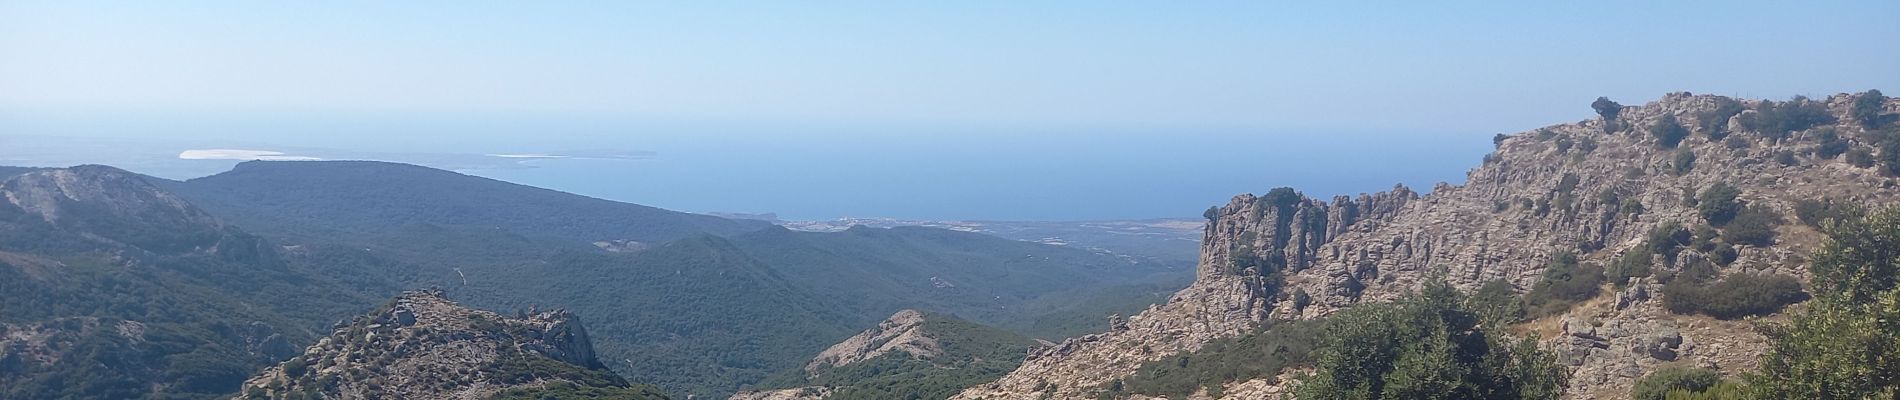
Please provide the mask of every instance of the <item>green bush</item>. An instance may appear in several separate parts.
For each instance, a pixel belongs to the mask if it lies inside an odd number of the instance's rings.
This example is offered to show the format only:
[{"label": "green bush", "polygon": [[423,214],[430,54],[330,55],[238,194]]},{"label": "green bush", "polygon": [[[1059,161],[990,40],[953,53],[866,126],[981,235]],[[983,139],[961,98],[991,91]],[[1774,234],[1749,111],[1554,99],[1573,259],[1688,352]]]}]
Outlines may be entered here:
[{"label": "green bush", "polygon": [[1818,128],[1815,136],[1818,143],[1813,149],[1815,157],[1822,159],[1832,159],[1839,156],[1849,150],[1852,144],[1840,136],[1837,129],[1830,127]]},{"label": "green bush", "polygon": [[1298,398],[1307,400],[1360,399],[1470,399],[1493,398],[1524,399],[1556,399],[1567,385],[1567,369],[1557,364],[1557,355],[1540,347],[1535,337],[1512,339],[1501,324],[1487,324],[1466,302],[1463,294],[1442,281],[1433,281],[1393,303],[1361,304],[1333,316],[1316,352],[1315,373],[1302,381],[1296,390]]},{"label": "green bush", "polygon": [[1870,149],[1864,148],[1855,148],[1846,152],[1845,161],[1849,164],[1859,168],[1869,168],[1874,166],[1876,161]]},{"label": "green bush", "polygon": [[1204,388],[1217,388],[1227,382],[1277,376],[1285,367],[1313,365],[1313,352],[1327,330],[1328,323],[1322,320],[1271,322],[1255,331],[1233,338],[1218,339],[1193,352],[1181,354],[1144,364],[1136,373],[1122,381],[1126,393],[1186,398],[1191,393]]},{"label": "green bush", "polygon": [[1527,310],[1526,315],[1532,318],[1561,314],[1579,302],[1592,298],[1600,291],[1600,287],[1606,278],[1603,268],[1593,265],[1580,264],[1574,253],[1564,252],[1556,255],[1537,284],[1524,297],[1524,303]]},{"label": "green bush", "polygon": [[1692,234],[1679,223],[1674,221],[1669,221],[1652,228],[1648,233],[1646,242],[1651,252],[1673,258],[1680,250],[1681,246],[1691,244],[1693,238]]},{"label": "green bush", "polygon": [[1627,284],[1630,277],[1647,277],[1652,275],[1653,259],[1653,253],[1648,243],[1625,251],[1614,261],[1606,271],[1606,276],[1619,286]]},{"label": "green bush", "polygon": [[1737,251],[1732,246],[1724,245],[1719,245],[1709,252],[1710,261],[1722,266],[1728,266],[1738,259],[1739,255]]},{"label": "green bush", "polygon": [[1591,106],[1604,121],[1612,121],[1617,119],[1622,107],[1619,103],[1612,101],[1606,97],[1600,97],[1593,102]]},{"label": "green bush", "polygon": [[1795,202],[1794,208],[1797,219],[1803,224],[1817,228],[1822,227],[1827,220],[1842,220],[1857,219],[1864,215],[1864,209],[1856,205],[1829,199],[1818,200],[1812,199],[1800,199]]},{"label": "green bush", "polygon": [[1713,370],[1701,368],[1691,368],[1674,366],[1659,369],[1636,381],[1631,390],[1631,400],[1665,400],[1671,391],[1704,392],[1716,385],[1720,380],[1719,375]]},{"label": "green bush", "polygon": [[1867,129],[1877,129],[1882,122],[1880,114],[1883,108],[1886,98],[1879,90],[1870,90],[1855,97],[1848,115]]},{"label": "green bush", "polygon": [[1524,299],[1517,294],[1513,286],[1505,280],[1499,279],[1494,279],[1482,285],[1468,300],[1471,309],[1486,320],[1507,323],[1519,321],[1525,317],[1525,306]]},{"label": "green bush", "polygon": [[290,359],[282,364],[284,374],[293,379],[298,378],[308,371],[308,364],[303,356],[298,356]]},{"label": "green bush", "polygon": [[1778,311],[1787,305],[1806,300],[1808,296],[1802,291],[1799,283],[1795,278],[1784,275],[1768,274],[1736,273],[1710,284],[1705,276],[1680,276],[1664,285],[1663,294],[1664,305],[1669,311],[1679,314],[1703,314],[1719,319],[1735,319],[1749,316],[1770,314]]},{"label": "green bush", "polygon": [[1717,105],[1714,109],[1696,113],[1695,119],[1701,132],[1712,140],[1722,139],[1729,134],[1727,126],[1730,119],[1745,110],[1745,106],[1735,100],[1720,96],[1717,100]]},{"label": "green bush", "polygon": [[1880,163],[1883,167],[1883,172],[1890,176],[1900,176],[1900,137],[1893,139],[1889,139],[1881,145],[1881,152],[1879,156]]},{"label": "green bush", "polygon": [[1888,208],[1858,219],[1843,221],[1827,229],[1828,239],[1813,256],[1810,270],[1817,300],[1803,311],[1791,317],[1788,323],[1765,326],[1772,345],[1761,358],[1759,373],[1749,376],[1749,388],[1762,399],[1858,399],[1891,398],[1900,391],[1900,323],[1900,310],[1891,300],[1900,296],[1900,263],[1894,262],[1900,251],[1900,208]]},{"label": "green bush", "polygon": [[1718,182],[1703,191],[1697,198],[1696,206],[1699,214],[1712,225],[1723,226],[1735,217],[1742,207],[1738,199],[1741,193],[1739,189],[1724,182]]},{"label": "green bush", "polygon": [[1780,103],[1769,101],[1762,101],[1758,106],[1756,112],[1752,117],[1742,121],[1745,127],[1777,142],[1787,138],[1791,133],[1834,122],[1834,118],[1823,103],[1810,100],[1804,97],[1798,96],[1789,101]]},{"label": "green bush", "polygon": [[1706,252],[1713,251],[1718,245],[1717,239],[1720,237],[1720,233],[1708,224],[1701,224],[1696,226],[1693,230],[1690,246],[1697,251]]},{"label": "green bush", "polygon": [[1769,246],[1775,242],[1776,234],[1776,228],[1784,222],[1781,216],[1770,209],[1761,206],[1749,205],[1742,208],[1724,229],[1724,236],[1730,243],[1744,244],[1756,246]]},{"label": "green bush", "polygon": [[1657,139],[1657,146],[1665,149],[1677,147],[1683,139],[1691,133],[1672,117],[1664,117],[1657,120],[1650,128],[1651,135]]},{"label": "green bush", "polygon": [[1689,172],[1693,169],[1696,158],[1695,154],[1687,149],[1679,149],[1675,154],[1671,166],[1671,171],[1678,176],[1683,175]]}]

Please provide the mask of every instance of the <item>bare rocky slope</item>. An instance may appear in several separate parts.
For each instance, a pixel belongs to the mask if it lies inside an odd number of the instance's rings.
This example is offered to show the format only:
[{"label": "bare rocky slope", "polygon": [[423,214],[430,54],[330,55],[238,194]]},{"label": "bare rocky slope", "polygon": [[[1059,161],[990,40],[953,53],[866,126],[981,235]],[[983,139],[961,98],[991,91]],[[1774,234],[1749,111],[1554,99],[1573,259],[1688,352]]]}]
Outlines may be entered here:
[{"label": "bare rocky slope", "polygon": [[[1096,396],[1104,385],[1133,373],[1144,363],[1196,349],[1214,339],[1242,333],[1271,318],[1318,318],[1361,302],[1389,301],[1429,279],[1443,279],[1466,290],[1500,279],[1524,293],[1536,284],[1556,253],[1574,252],[1587,263],[1608,264],[1624,251],[1642,246],[1650,229],[1671,222],[1693,227],[1705,220],[1688,198],[1720,182],[1740,189],[1740,202],[1784,216],[1769,244],[1723,243],[1737,255],[1718,274],[1787,274],[1806,280],[1805,255],[1818,246],[1818,232],[1795,221],[1797,201],[1827,199],[1856,204],[1892,204],[1900,194],[1885,165],[1868,161],[1872,153],[1891,158],[1875,145],[1893,130],[1867,129],[1850,113],[1857,95],[1841,94],[1815,100],[1831,119],[1769,125],[1761,102],[1675,92],[1643,106],[1621,107],[1613,118],[1597,118],[1498,137],[1496,151],[1468,173],[1465,185],[1440,184],[1424,196],[1402,186],[1386,192],[1324,200],[1284,191],[1236,196],[1226,205],[1209,210],[1196,282],[1168,300],[1102,333],[1080,337],[1033,353],[1018,370],[994,382],[969,388],[955,399],[1083,398]],[[1540,334],[1546,345],[1561,352],[1572,373],[1569,398],[1625,398],[1633,380],[1666,363],[1713,367],[1728,375],[1750,370],[1767,341],[1744,322],[1670,313],[1661,306],[1661,283],[1634,277],[1626,289],[1610,290],[1562,315],[1541,318],[1516,327],[1519,332]],[[1256,380],[1228,383],[1227,398],[1271,398],[1288,385]],[[1692,133],[1672,147],[1654,134],[1672,120]],[[1676,260],[1658,261],[1658,269],[1690,264],[1711,254],[1689,249]],[[1743,106],[1739,114],[1704,117],[1725,104]],[[1888,97],[1878,104],[1883,115],[1900,111],[1900,102]],[[1311,296],[1310,304],[1298,309],[1290,299],[1299,291]]]},{"label": "bare rocky slope", "polygon": [[732,400],[857,399],[910,398],[917,399],[940,399],[953,395],[964,386],[993,379],[1015,367],[1023,358],[1025,350],[1045,343],[999,329],[962,320],[952,316],[906,309],[898,312],[875,326],[825,349],[798,370],[789,372],[767,383],[774,388],[743,391],[731,396]]},{"label": "bare rocky slope", "polygon": [[303,353],[246,381],[238,398],[363,398],[452,399],[604,397],[665,399],[655,388],[630,385],[609,371],[596,359],[592,344],[577,317],[563,310],[533,313],[510,318],[490,312],[466,308],[444,298],[438,290],[406,292],[373,313],[339,325],[333,335],[320,339]]}]

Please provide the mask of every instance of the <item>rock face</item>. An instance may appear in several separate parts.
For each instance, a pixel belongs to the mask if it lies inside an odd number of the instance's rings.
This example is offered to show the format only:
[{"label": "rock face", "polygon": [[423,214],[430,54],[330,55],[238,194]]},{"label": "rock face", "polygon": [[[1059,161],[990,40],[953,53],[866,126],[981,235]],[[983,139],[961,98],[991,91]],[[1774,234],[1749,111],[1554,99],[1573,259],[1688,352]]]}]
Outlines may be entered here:
[{"label": "rock face", "polygon": [[19,174],[0,182],[0,216],[20,215],[26,218],[0,218],[0,229],[16,230],[37,228],[42,222],[49,230],[45,234],[69,234],[131,250],[165,254],[178,254],[218,251],[221,246],[251,248],[257,242],[182,199],[149,183],[145,177],[112,167],[93,165],[83,165],[69,168],[35,170]]},{"label": "rock face", "polygon": [[[488,399],[508,389],[539,388],[562,385],[642,392],[651,390],[632,387],[606,370],[596,358],[586,332],[574,315],[563,311],[542,312],[518,318],[506,318],[490,312],[464,308],[442,297],[440,291],[415,291],[403,293],[384,308],[345,324],[297,356],[246,381],[240,398],[289,398],[312,395],[325,398]],[[665,398],[651,391],[650,398]]]},{"label": "rock face", "polygon": [[[1401,186],[1387,192],[1320,200],[1287,190],[1235,197],[1227,205],[1209,210],[1196,282],[1163,304],[1127,320],[1127,328],[1074,339],[1032,355],[1018,370],[996,381],[965,390],[960,399],[1080,398],[1093,396],[1103,385],[1134,372],[1142,363],[1198,348],[1212,339],[1236,334],[1269,318],[1317,318],[1364,301],[1390,301],[1429,279],[1443,279],[1467,290],[1496,279],[1528,292],[1557,252],[1574,251],[1586,262],[1605,263],[1624,250],[1641,245],[1649,229],[1671,221],[1695,227],[1704,220],[1684,197],[1721,182],[1741,189],[1741,201],[1778,212],[1787,220],[1772,246],[1734,245],[1738,258],[1718,273],[1779,273],[1805,278],[1804,256],[1818,245],[1818,232],[1794,222],[1796,201],[1827,198],[1858,204],[1892,204],[1900,195],[1893,180],[1874,167],[1856,166],[1840,156],[1815,150],[1831,142],[1844,142],[1852,151],[1872,151],[1871,133],[1846,116],[1854,95],[1840,94],[1819,101],[1838,119],[1780,137],[1747,129],[1753,110],[1700,127],[1698,114],[1730,101],[1758,110],[1758,102],[1676,92],[1644,106],[1624,108],[1610,130],[1599,118],[1498,137],[1497,151],[1468,173],[1465,185],[1439,184],[1426,196]],[[1660,307],[1661,285],[1644,281],[1568,312],[1560,332],[1542,331],[1546,344],[1566,353],[1573,370],[1571,398],[1626,397],[1632,381],[1663,362],[1687,362],[1733,373],[1752,369],[1766,339],[1736,322],[1669,313]],[[1649,128],[1668,118],[1695,132],[1673,148],[1660,144]],[[1312,301],[1300,308],[1288,300],[1296,292],[1305,292]],[[1718,124],[1730,135],[1719,140],[1703,133]],[[1900,111],[1900,101],[1890,98],[1883,104],[1887,113]]]},{"label": "rock face", "polygon": [[902,310],[874,327],[830,347],[823,351],[803,368],[809,374],[815,374],[823,369],[840,367],[894,352],[902,352],[918,358],[932,358],[942,354],[943,350],[936,339],[923,332],[925,314],[916,310]]}]

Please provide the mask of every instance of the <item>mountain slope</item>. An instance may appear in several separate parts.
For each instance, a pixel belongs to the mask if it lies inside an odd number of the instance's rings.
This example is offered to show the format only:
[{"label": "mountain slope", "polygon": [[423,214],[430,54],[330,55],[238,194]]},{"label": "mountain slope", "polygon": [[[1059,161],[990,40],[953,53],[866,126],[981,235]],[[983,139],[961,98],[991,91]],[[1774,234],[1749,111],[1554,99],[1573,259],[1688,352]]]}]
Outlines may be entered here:
[{"label": "mountain slope", "polygon": [[587,197],[407,164],[364,161],[243,162],[228,172],[181,182],[163,182],[167,187],[208,210],[240,225],[268,234],[385,235],[391,228],[419,224],[496,229],[549,239],[583,243],[626,239],[650,245],[701,234],[730,235],[764,228],[770,224],[757,221],[737,221]]},{"label": "mountain slope", "polygon": [[324,249],[305,249],[291,253],[228,225],[129,172],[102,166],[84,166],[62,169],[42,169],[14,176],[0,183],[0,287],[0,398],[208,398],[229,395],[249,372],[295,353],[295,346],[314,337],[319,326],[392,291],[402,272],[373,258],[336,257]]},{"label": "mountain slope", "polygon": [[[1179,288],[1181,273],[1112,255],[969,233],[927,228],[857,229],[835,233],[793,232],[767,225],[749,233],[720,228],[665,241],[645,230],[637,219],[702,218],[417,167],[382,163],[247,163],[229,173],[183,182],[157,181],[222,216],[227,213],[286,244],[307,247],[353,247],[366,256],[399,261],[413,270],[404,287],[437,286],[474,306],[492,309],[563,307],[590,316],[604,364],[637,381],[651,383],[681,395],[722,396],[794,365],[853,330],[904,308],[929,308],[1055,338],[1095,326],[1109,313],[1132,313],[1155,299],[1151,292]],[[628,210],[653,210],[661,214],[639,214]]]},{"label": "mountain slope", "polygon": [[[1029,242],[1006,240],[987,235],[930,228],[908,227],[887,228],[856,227],[837,233],[794,232],[778,228],[732,237],[733,244],[772,266],[787,279],[850,308],[853,315],[881,315],[902,307],[941,310],[975,320],[1041,335],[1060,337],[1077,333],[1065,326],[1050,326],[1035,330],[1037,322],[1081,308],[1087,304],[1065,304],[1061,299],[1099,298],[1091,290],[1104,287],[1172,282],[1179,272],[1157,269],[1115,256]],[[1101,317],[1120,308],[1089,317],[1088,329],[1098,325]],[[1046,303],[1060,304],[1037,308]]]},{"label": "mountain slope", "polygon": [[780,389],[748,391],[733,395],[733,399],[757,400],[772,399],[888,399],[892,398],[941,399],[954,394],[964,387],[1000,376],[1021,362],[1025,349],[1040,346],[1036,340],[999,329],[965,321],[949,315],[902,310],[871,328],[829,347],[799,369],[787,373],[761,385]]},{"label": "mountain slope", "polygon": [[550,396],[585,394],[587,398],[666,399],[656,388],[630,385],[607,370],[596,358],[586,330],[573,314],[558,310],[511,318],[459,306],[435,291],[408,291],[374,312],[342,325],[299,355],[246,381],[240,399],[334,398],[481,399],[492,398],[520,398],[539,399]]},{"label": "mountain slope", "polygon": [[[1671,286],[1665,278],[1707,274],[1709,278],[1805,276],[1803,256],[1816,245],[1814,228],[1793,222],[1825,198],[1841,204],[1893,204],[1900,196],[1893,181],[1871,155],[1895,152],[1893,127],[1869,128],[1848,117],[1855,95],[1774,103],[1678,93],[1640,107],[1624,107],[1606,117],[1496,138],[1499,150],[1470,172],[1464,186],[1441,184],[1423,197],[1402,187],[1389,192],[1321,202],[1288,190],[1236,197],[1225,206],[1210,209],[1197,282],[1164,305],[1131,319],[1130,328],[1063,345],[1033,357],[1008,377],[964,391],[958,398],[1079,397],[1093,395],[1111,381],[1171,354],[1195,351],[1213,339],[1232,336],[1271,318],[1315,318],[1361,302],[1391,300],[1428,279],[1442,279],[1468,290],[1497,280],[1522,293],[1538,286],[1547,267],[1561,254],[1576,254],[1584,264],[1638,266],[1619,287],[1561,313],[1532,320],[1520,329],[1544,334],[1546,344],[1559,349],[1572,370],[1570,395],[1586,398],[1626,397],[1633,378],[1668,362],[1718,366],[1728,373],[1750,370],[1766,339],[1738,322],[1669,311]],[[1759,215],[1752,224],[1724,225],[1736,208]],[[1884,98],[1881,113],[1900,111],[1900,101]],[[1727,200],[1719,187],[1735,188],[1734,200]],[[1263,376],[1239,386],[1260,387]],[[1061,383],[1051,390],[1037,383]]]}]

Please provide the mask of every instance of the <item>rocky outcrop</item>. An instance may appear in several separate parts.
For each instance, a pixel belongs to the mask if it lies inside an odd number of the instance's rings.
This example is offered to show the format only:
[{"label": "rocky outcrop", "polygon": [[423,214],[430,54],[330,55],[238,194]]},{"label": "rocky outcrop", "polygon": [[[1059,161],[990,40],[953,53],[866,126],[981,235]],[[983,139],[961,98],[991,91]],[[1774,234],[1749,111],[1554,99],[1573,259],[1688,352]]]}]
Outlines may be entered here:
[{"label": "rocky outcrop", "polygon": [[952,395],[968,385],[991,379],[1019,364],[1025,356],[1024,350],[1040,347],[1047,343],[996,328],[961,320],[952,315],[929,313],[906,309],[898,312],[876,325],[826,349],[797,371],[798,379],[777,379],[763,384],[764,389],[742,391],[730,397],[734,400],[766,400],[821,399],[836,395],[842,398],[889,398],[893,397],[939,399]]},{"label": "rocky outcrop", "polygon": [[310,396],[332,398],[485,399],[509,389],[531,389],[565,385],[650,393],[650,389],[632,387],[606,370],[596,358],[586,332],[574,315],[558,310],[510,318],[457,305],[433,290],[406,292],[376,312],[339,325],[337,330],[297,356],[246,381],[240,398],[300,398]]},{"label": "rocky outcrop", "polygon": [[943,350],[936,339],[923,332],[925,314],[916,310],[901,310],[876,326],[830,347],[823,351],[803,368],[809,374],[815,374],[824,369],[840,367],[895,352],[907,353],[916,358],[931,358],[942,354]]},{"label": "rocky outcrop", "polygon": [[[1142,363],[1198,348],[1209,340],[1238,333],[1272,317],[1317,318],[1364,301],[1390,301],[1430,279],[1442,279],[1468,290],[1495,279],[1528,291],[1557,252],[1577,252],[1585,262],[1605,263],[1622,251],[1642,244],[1649,229],[1671,221],[1694,227],[1703,219],[1684,197],[1720,182],[1740,188],[1743,202],[1778,212],[1792,222],[1797,200],[1824,198],[1863,204],[1892,204],[1900,195],[1893,180],[1872,167],[1854,165],[1839,153],[1815,151],[1824,145],[1874,152],[1870,133],[1846,116],[1854,95],[1842,94],[1819,100],[1838,120],[1781,136],[1751,131],[1742,123],[1753,111],[1700,126],[1699,114],[1731,101],[1756,110],[1759,102],[1676,92],[1641,107],[1625,107],[1614,122],[1592,119],[1497,138],[1497,151],[1469,172],[1464,185],[1439,184],[1424,196],[1402,186],[1386,192],[1322,201],[1280,188],[1261,196],[1243,195],[1209,211],[1196,283],[1162,304],[1128,320],[1128,328],[1074,339],[1035,355],[1018,370],[997,381],[965,390],[961,399],[1075,398],[1092,396],[1102,385],[1134,372]],[[1626,290],[1606,294],[1601,303],[1571,310],[1563,330],[1538,329],[1536,320],[1525,329],[1542,332],[1547,344],[1567,353],[1574,372],[1572,398],[1624,397],[1632,380],[1663,362],[1685,362],[1716,367],[1727,373],[1749,370],[1766,341],[1754,331],[1704,317],[1671,314],[1659,307],[1660,285],[1640,281]],[[1802,257],[1818,244],[1815,230],[1791,222],[1776,229],[1780,237],[1772,246],[1732,245],[1738,257],[1718,273],[1773,273],[1806,276]],[[1669,147],[1648,131],[1663,120],[1672,120],[1696,133]],[[1298,291],[1312,299],[1301,308],[1286,299]],[[1889,98],[1884,111],[1900,111],[1900,101]],[[1726,138],[1707,135],[1719,125]]]},{"label": "rocky outcrop", "polygon": [[[231,227],[185,200],[150,183],[147,177],[108,166],[83,165],[69,168],[41,169],[15,175],[0,182],[0,236],[71,236],[80,240],[100,243],[126,251],[169,255],[222,253],[251,256],[261,247],[258,240]],[[35,249],[61,252],[68,249]]]}]

